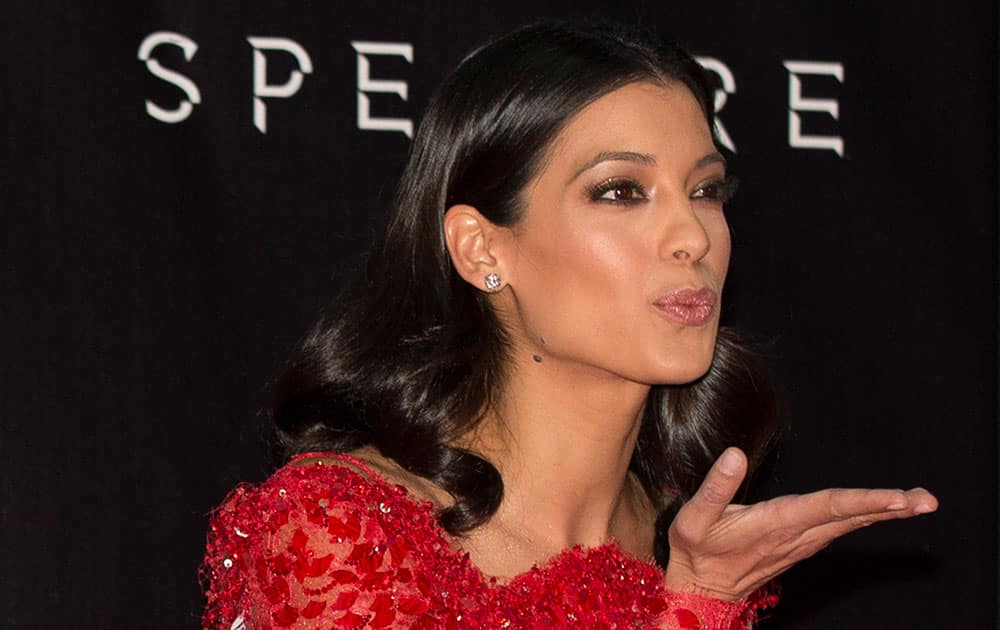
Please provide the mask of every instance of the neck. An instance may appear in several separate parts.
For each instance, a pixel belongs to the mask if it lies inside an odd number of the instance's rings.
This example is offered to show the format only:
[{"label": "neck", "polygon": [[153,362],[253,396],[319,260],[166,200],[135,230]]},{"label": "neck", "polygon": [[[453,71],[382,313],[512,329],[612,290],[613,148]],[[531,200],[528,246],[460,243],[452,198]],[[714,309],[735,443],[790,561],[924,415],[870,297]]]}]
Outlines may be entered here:
[{"label": "neck", "polygon": [[500,470],[504,480],[504,500],[490,523],[535,549],[554,551],[575,545],[596,546],[614,537],[619,540],[633,535],[639,504],[635,487],[627,483],[628,468],[637,438],[649,386],[631,382],[602,371],[549,358],[543,363],[533,361],[530,354],[518,353],[508,372],[503,395],[465,446],[483,455]]}]

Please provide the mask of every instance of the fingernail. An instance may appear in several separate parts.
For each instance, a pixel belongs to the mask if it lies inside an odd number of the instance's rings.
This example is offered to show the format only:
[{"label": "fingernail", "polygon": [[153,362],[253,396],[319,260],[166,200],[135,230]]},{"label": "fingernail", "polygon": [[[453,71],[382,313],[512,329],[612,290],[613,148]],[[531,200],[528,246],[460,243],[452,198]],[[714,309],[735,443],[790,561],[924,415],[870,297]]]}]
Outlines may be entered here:
[{"label": "fingernail", "polygon": [[914,514],[923,514],[933,512],[934,508],[927,504],[921,503],[914,508]]},{"label": "fingernail", "polygon": [[720,470],[727,475],[734,475],[738,473],[741,463],[740,458],[733,449],[727,449],[723,455],[720,462]]}]

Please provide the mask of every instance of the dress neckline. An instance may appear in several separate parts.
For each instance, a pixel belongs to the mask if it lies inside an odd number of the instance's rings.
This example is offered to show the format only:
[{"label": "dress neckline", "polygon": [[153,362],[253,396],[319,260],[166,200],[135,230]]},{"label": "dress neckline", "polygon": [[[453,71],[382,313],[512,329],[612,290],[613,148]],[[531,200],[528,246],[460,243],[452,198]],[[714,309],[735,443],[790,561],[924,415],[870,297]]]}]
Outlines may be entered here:
[{"label": "dress neckline", "polygon": [[[600,545],[592,546],[577,545],[567,548],[541,561],[535,563],[528,569],[509,577],[491,575],[472,562],[468,552],[459,543],[458,538],[443,528],[437,520],[436,507],[432,501],[415,496],[406,486],[390,481],[366,462],[350,454],[324,451],[312,451],[293,455],[283,468],[292,468],[296,462],[310,458],[338,459],[359,469],[366,474],[361,476],[358,471],[346,466],[339,466],[346,472],[390,492],[397,488],[401,489],[400,499],[427,516],[434,533],[442,542],[453,556],[462,560],[489,588],[506,589],[540,572],[544,572],[554,569],[562,562],[576,555],[589,556],[604,553],[612,553],[625,561],[653,567],[659,570],[654,559],[643,559],[625,551],[613,537]],[[323,460],[318,460],[314,465],[326,465]]]}]

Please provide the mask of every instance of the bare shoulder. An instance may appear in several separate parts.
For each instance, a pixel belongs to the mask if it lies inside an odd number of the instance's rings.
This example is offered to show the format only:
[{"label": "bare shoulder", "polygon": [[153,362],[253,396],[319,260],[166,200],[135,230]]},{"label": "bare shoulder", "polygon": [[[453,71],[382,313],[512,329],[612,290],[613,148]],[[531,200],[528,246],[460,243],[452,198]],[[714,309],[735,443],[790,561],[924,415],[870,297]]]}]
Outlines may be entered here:
[{"label": "bare shoulder", "polygon": [[[375,448],[370,445],[345,453],[364,464],[378,475],[390,483],[404,487],[412,498],[421,501],[430,501],[439,509],[446,507],[452,503],[450,495],[431,481],[408,471],[391,459],[384,456]],[[319,455],[295,460],[293,466],[305,466],[320,463],[327,465],[344,467],[350,469],[364,477],[369,477],[370,473],[350,461],[330,456]]]}]

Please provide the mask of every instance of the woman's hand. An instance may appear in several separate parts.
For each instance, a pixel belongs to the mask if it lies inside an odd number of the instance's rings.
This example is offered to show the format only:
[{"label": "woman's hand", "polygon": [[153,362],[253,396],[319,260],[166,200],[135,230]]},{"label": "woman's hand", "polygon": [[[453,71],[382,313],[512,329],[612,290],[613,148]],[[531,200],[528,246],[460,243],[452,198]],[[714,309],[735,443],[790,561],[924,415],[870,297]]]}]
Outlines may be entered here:
[{"label": "woman's hand", "polygon": [[921,487],[906,491],[887,489],[829,489],[803,495],[789,495],[751,505],[730,504],[747,471],[746,457],[738,448],[729,448],[715,463],[695,495],[681,508],[669,531],[670,554],[666,577],[667,587],[677,591],[690,590],[721,599],[739,599],[746,596],[794,564],[814,554],[842,535],[879,521],[909,517],[937,510],[938,503],[935,497]]}]

